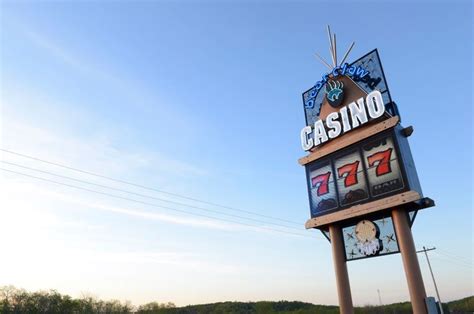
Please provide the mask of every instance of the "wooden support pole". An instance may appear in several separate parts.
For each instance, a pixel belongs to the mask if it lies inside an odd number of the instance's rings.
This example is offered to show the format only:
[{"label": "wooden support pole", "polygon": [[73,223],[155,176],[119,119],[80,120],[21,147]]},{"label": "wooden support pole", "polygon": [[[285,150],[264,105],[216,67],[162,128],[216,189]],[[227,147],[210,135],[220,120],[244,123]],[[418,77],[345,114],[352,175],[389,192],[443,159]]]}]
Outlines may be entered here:
[{"label": "wooden support pole", "polygon": [[333,260],[336,277],[337,288],[340,311],[341,314],[353,314],[354,312],[352,301],[350,286],[346,262],[345,258],[343,238],[342,231],[340,227],[333,224],[329,226],[330,237],[332,248]]},{"label": "wooden support pole", "polygon": [[408,219],[408,215],[406,211],[399,208],[392,209],[392,217],[395,229],[404,267],[408,285],[412,308],[414,314],[427,314],[427,310],[425,301],[426,297],[425,289],[419,264],[417,257],[415,246]]}]

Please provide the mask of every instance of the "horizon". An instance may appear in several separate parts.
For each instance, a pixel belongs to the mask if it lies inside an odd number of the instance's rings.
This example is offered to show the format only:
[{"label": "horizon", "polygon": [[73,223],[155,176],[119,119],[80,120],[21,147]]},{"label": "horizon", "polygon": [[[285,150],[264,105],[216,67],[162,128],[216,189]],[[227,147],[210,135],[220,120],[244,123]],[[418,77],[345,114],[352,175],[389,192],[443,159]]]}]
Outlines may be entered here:
[{"label": "horizon", "polygon": [[[296,161],[307,154],[300,145],[300,132],[305,123],[301,94],[315,84],[328,69],[315,57],[315,52],[330,60],[326,24],[337,34],[338,53],[342,55],[353,41],[357,42],[346,60],[350,63],[377,47],[392,98],[397,103],[404,127],[413,125],[415,131],[409,140],[424,195],[433,199],[437,206],[419,211],[412,229],[417,249],[435,247],[429,254],[443,303],[474,295],[472,212],[472,71],[461,70],[472,64],[472,5],[470,1],[396,3],[350,2],[194,2],[63,2],[4,1],[0,3],[1,33],[1,168],[0,242],[10,257],[0,260],[0,286],[11,285],[31,291],[54,289],[77,298],[84,290],[102,299],[130,300],[135,305],[154,301],[174,303],[178,306],[228,301],[295,300],[316,304],[338,304],[330,244],[320,231],[303,229],[310,216],[304,169]],[[379,304],[378,289],[384,304],[410,300],[400,254],[347,262],[354,305]],[[420,254],[418,259],[428,297],[436,295],[425,257]]]},{"label": "horizon", "polygon": [[[80,293],[82,295],[75,297],[78,299],[86,299],[91,298],[95,301],[103,301],[107,302],[118,301],[122,304],[126,304],[130,302],[129,304],[133,307],[138,308],[138,307],[150,304],[155,303],[162,305],[171,305],[177,308],[192,306],[208,305],[212,304],[225,303],[248,303],[271,302],[277,303],[278,302],[299,302],[307,304],[327,306],[329,307],[333,306],[338,307],[340,306],[337,304],[327,304],[306,302],[298,300],[259,300],[253,301],[231,300],[226,300],[209,303],[200,303],[190,304],[176,305],[174,302],[165,300],[152,300],[148,302],[139,304],[134,303],[129,300],[123,300],[111,298],[106,300],[99,298],[95,295],[86,291]],[[22,287],[6,286],[0,286],[0,290],[8,288],[20,291],[22,290],[28,293],[46,293],[57,292],[63,297],[68,295],[54,289],[43,289],[35,291],[30,291],[20,288]],[[361,308],[368,306],[375,306],[373,307],[393,305],[400,303],[410,303],[410,300],[402,300],[397,302],[378,304],[362,304],[354,306]],[[465,299],[474,298],[474,295],[472,295],[450,300],[443,300],[442,303],[444,304],[461,300]]]}]

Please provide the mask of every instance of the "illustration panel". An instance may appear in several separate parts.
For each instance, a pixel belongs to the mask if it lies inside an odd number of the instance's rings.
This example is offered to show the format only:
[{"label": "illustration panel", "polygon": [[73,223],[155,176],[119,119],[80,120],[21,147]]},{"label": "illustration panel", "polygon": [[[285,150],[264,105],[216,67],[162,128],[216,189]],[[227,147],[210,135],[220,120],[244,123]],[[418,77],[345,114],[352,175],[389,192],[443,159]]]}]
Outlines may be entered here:
[{"label": "illustration panel", "polygon": [[389,216],[373,221],[364,219],[355,224],[342,229],[344,241],[346,259],[347,261],[365,258],[369,257],[380,256],[399,252],[399,248],[396,235],[393,224],[392,218]]}]

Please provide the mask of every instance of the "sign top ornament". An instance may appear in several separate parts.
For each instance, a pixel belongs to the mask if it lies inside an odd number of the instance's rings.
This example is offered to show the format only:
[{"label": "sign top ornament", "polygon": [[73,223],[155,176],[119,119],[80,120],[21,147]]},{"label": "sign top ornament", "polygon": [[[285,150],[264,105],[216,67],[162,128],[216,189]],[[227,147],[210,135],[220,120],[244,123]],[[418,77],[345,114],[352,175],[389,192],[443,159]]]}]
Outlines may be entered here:
[{"label": "sign top ornament", "polygon": [[321,79],[315,83],[313,87],[303,93],[303,101],[305,113],[306,125],[301,131],[301,140],[302,148],[307,151],[312,151],[320,145],[330,140],[340,136],[366,123],[383,116],[387,118],[399,114],[391,100],[377,50],[373,50],[361,58],[350,64],[345,62],[355,44],[353,41],[343,56],[342,60],[338,63],[336,44],[336,35],[332,33],[329,26],[327,27],[332,66],[320,55],[316,53],[316,56],[330,71],[322,75]]}]

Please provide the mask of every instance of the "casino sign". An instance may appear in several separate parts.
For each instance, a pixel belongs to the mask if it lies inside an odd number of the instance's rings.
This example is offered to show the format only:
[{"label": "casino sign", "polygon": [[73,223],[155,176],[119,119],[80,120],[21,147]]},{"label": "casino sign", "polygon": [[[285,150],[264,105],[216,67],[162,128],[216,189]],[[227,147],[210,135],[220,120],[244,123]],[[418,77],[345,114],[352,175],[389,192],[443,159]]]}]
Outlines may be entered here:
[{"label": "casino sign", "polygon": [[[319,228],[325,230],[324,226],[331,222],[359,216],[353,213],[349,214],[345,209],[402,194],[403,203],[412,203],[412,217],[418,209],[431,205],[431,200],[423,198],[421,188],[407,138],[412,133],[413,127],[405,128],[401,126],[397,106],[391,99],[377,50],[373,50],[350,65],[336,66],[310,89],[302,94],[307,125],[302,128],[300,135],[302,148],[310,153],[298,161],[305,166],[311,218],[306,224],[307,228]],[[377,207],[370,209],[370,213],[378,211]]]},{"label": "casino sign", "polygon": [[304,224],[307,229],[319,229],[331,241],[336,272],[341,312],[349,313],[353,310],[345,262],[353,260],[402,252],[414,313],[424,313],[423,306],[426,295],[423,285],[418,284],[422,281],[410,228],[419,209],[434,206],[434,201],[423,195],[408,141],[408,137],[413,133],[413,127],[403,127],[398,109],[390,94],[377,50],[373,50],[351,63],[344,63],[354,43],[350,47],[338,65],[335,40],[328,27],[333,66],[317,55],[330,70],[302,95],[306,124],[300,131],[301,146],[308,154],[297,161],[305,167],[310,213],[310,219]]},{"label": "casino sign", "polygon": [[[337,137],[356,128],[382,116],[385,112],[385,108],[383,102],[382,95],[378,90],[374,90],[365,97],[360,98],[339,109],[339,112],[331,112],[327,117],[325,121],[318,119],[313,126],[306,126],[302,129],[301,134],[302,148],[307,151],[329,140]],[[343,83],[340,81],[328,81],[326,89],[327,96],[326,97],[328,104],[333,108],[338,108],[343,102]]]}]

